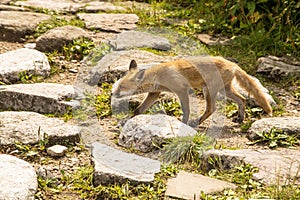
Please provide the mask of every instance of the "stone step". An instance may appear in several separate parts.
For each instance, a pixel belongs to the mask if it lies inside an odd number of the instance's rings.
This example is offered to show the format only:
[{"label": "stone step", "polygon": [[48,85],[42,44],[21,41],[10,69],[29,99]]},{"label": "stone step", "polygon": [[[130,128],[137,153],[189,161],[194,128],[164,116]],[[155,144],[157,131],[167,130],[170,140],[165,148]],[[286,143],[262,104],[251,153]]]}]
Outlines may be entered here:
[{"label": "stone step", "polygon": [[176,178],[169,179],[167,183],[167,189],[165,195],[167,197],[176,198],[174,199],[193,200],[198,200],[202,199],[201,196],[201,191],[205,194],[209,194],[213,193],[220,192],[226,189],[234,189],[238,188],[234,184],[216,179],[215,179],[198,174],[190,173],[184,171],[180,171],[177,175]]},{"label": "stone step", "polygon": [[21,42],[25,40],[25,36],[33,33],[37,25],[41,22],[45,20],[50,19],[51,16],[49,15],[38,13],[31,12],[11,11],[0,11],[0,40],[8,41],[13,42]]},{"label": "stone step", "polygon": [[97,185],[101,184],[105,185],[117,183],[121,184],[126,182],[128,179],[132,184],[141,183],[148,183],[154,181],[154,174],[160,172],[160,162],[156,160],[151,159],[118,150],[106,145],[96,142],[92,143],[92,161],[95,167],[94,172],[94,184]]},{"label": "stone step", "polygon": [[63,120],[55,118],[50,118],[40,114],[33,112],[27,112],[5,111],[0,113],[0,145],[8,146],[13,145],[17,142],[24,144],[35,144],[44,139],[45,134],[50,144],[58,143],[62,141],[76,142],[80,142],[80,134],[81,132],[79,127],[65,123]]},{"label": "stone step", "polygon": [[16,200],[14,199],[22,200],[26,200],[33,199],[38,187],[37,176],[34,168],[27,162],[13,156],[4,154],[0,154],[0,199],[7,200]]},{"label": "stone step", "polygon": [[36,50],[24,48],[23,48],[1,54],[0,55],[0,81],[8,84],[17,82],[22,78],[20,77],[27,75],[27,76],[34,75],[38,76],[47,77],[50,75],[50,68],[51,68],[49,64],[48,59],[45,54]]},{"label": "stone step", "polygon": [[56,115],[67,113],[71,109],[79,106],[80,102],[73,100],[76,96],[74,87],[71,85],[67,85],[51,83],[37,83],[33,84],[26,84],[4,85],[0,86],[0,109],[3,110],[31,111],[45,114],[58,114]]}]

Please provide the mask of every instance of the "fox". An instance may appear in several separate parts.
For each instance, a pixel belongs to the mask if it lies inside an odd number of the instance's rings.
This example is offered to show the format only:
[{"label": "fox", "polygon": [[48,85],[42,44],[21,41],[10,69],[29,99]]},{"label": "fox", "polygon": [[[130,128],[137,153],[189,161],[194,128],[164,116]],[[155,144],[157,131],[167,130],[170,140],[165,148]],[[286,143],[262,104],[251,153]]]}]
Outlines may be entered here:
[{"label": "fox", "polygon": [[206,108],[203,114],[195,121],[199,125],[214,113],[216,106],[217,94],[220,92],[225,92],[226,97],[237,103],[238,107],[238,115],[235,121],[239,123],[243,123],[245,116],[245,106],[246,98],[239,94],[233,86],[233,80],[236,79],[239,85],[250,94],[252,94],[254,98],[257,102],[269,116],[272,116],[272,108],[263,92],[251,77],[241,68],[235,63],[220,56],[197,56],[193,57],[181,58],[174,60],[160,63],[147,69],[139,69],[135,60],[130,60],[129,69],[124,76],[114,83],[112,90],[112,97],[119,98],[144,93],[148,93],[146,97],[143,101],[136,109],[133,116],[144,113],[158,99],[161,92],[171,92],[176,94],[179,99],[182,111],[182,122],[188,124],[190,112],[189,92],[192,89],[203,89],[204,97],[206,101]]}]

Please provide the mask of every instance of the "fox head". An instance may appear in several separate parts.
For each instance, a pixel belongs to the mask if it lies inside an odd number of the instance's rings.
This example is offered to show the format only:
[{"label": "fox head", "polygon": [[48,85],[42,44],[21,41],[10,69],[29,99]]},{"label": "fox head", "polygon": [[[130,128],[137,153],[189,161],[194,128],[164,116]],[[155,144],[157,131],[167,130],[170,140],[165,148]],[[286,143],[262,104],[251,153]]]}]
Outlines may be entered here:
[{"label": "fox head", "polygon": [[144,68],[143,70],[139,70],[137,66],[137,64],[135,60],[132,60],[130,63],[128,72],[127,72],[125,76],[118,80],[113,86],[112,91],[112,95],[117,98],[119,98],[132,95],[138,93],[139,93],[139,89],[141,88],[141,83],[144,77],[145,72]]}]

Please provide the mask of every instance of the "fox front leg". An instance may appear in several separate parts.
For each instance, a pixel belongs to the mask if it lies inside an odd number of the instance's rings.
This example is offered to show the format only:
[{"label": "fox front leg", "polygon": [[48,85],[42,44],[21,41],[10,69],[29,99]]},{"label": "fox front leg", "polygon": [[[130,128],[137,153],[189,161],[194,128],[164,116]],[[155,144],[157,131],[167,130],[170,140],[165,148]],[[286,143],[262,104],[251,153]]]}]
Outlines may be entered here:
[{"label": "fox front leg", "polygon": [[187,124],[188,120],[189,120],[190,110],[189,99],[188,90],[186,89],[187,90],[183,90],[179,92],[175,92],[177,95],[180,101],[181,106],[183,114],[182,121],[183,123]]},{"label": "fox front leg", "polygon": [[154,102],[158,99],[160,92],[150,92],[144,100],[137,108],[134,112],[134,116],[144,113]]}]

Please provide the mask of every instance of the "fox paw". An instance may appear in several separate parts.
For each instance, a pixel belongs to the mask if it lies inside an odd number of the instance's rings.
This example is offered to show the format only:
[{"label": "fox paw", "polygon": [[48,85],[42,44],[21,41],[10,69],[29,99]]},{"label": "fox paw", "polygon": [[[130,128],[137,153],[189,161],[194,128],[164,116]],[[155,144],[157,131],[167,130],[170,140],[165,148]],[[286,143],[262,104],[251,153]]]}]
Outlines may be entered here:
[{"label": "fox paw", "polygon": [[198,126],[199,124],[199,119],[191,119],[193,120],[189,120],[187,124],[192,127],[194,128]]}]

